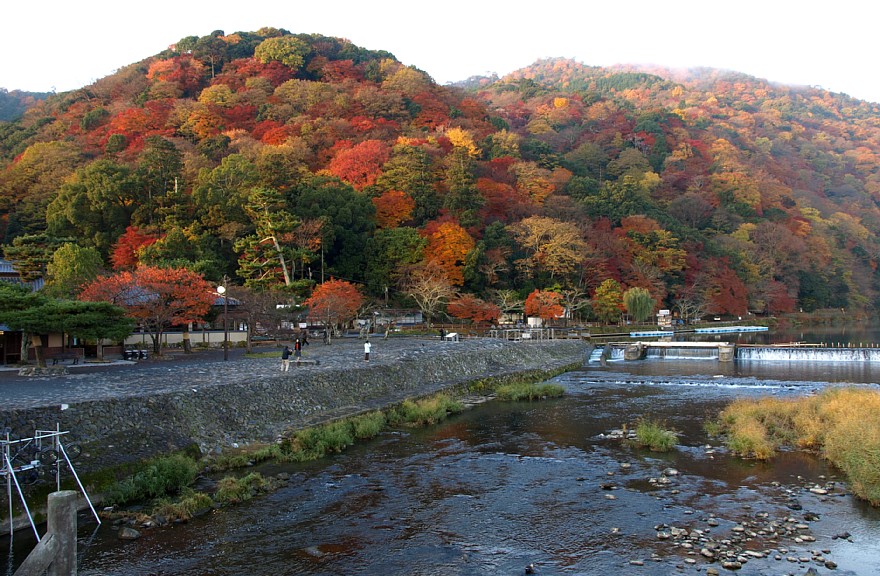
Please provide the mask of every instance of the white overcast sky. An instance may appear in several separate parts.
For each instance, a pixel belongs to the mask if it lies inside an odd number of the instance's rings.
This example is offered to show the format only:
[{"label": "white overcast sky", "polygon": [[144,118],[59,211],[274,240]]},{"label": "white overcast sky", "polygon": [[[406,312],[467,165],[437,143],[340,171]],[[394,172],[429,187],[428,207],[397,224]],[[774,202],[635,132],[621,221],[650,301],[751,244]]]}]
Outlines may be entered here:
[{"label": "white overcast sky", "polygon": [[0,87],[30,91],[65,91],[81,87],[118,69],[159,52],[185,36],[204,36],[214,31],[254,31],[266,26],[346,38],[365,48],[389,51],[405,64],[421,68],[441,84],[493,72],[503,75],[544,57],[568,57],[588,65],[657,64],[672,67],[703,66],[737,71],[783,84],[815,86],[880,103],[880,76],[877,69],[876,29],[880,10],[874,3],[857,0],[812,3],[801,0],[742,0],[735,2],[636,0],[556,0],[537,2],[533,0],[440,0],[429,2],[382,0],[243,0],[126,2],[118,0],[53,0],[35,1],[3,0],[0,40]]}]

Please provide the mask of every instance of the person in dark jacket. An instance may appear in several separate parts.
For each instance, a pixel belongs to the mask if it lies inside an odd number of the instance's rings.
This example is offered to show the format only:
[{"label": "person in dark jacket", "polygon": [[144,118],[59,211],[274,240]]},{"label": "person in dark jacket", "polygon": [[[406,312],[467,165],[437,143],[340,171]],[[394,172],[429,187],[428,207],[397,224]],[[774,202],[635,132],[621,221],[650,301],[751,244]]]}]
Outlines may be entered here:
[{"label": "person in dark jacket", "polygon": [[289,369],[291,350],[287,345],[285,345],[281,355],[282,365],[282,371],[286,373]]},{"label": "person in dark jacket", "polygon": [[298,337],[294,343],[294,355],[297,366],[299,367],[302,353],[302,342]]}]

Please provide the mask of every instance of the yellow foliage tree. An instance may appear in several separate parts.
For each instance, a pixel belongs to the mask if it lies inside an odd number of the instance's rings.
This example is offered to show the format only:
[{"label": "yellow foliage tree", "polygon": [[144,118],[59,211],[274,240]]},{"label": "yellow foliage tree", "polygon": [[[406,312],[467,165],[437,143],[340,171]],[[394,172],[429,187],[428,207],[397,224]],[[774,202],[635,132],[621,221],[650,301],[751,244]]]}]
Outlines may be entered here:
[{"label": "yellow foliage tree", "polygon": [[446,136],[455,147],[465,149],[470,157],[478,157],[481,152],[474,142],[472,134],[467,130],[457,127],[446,130]]}]

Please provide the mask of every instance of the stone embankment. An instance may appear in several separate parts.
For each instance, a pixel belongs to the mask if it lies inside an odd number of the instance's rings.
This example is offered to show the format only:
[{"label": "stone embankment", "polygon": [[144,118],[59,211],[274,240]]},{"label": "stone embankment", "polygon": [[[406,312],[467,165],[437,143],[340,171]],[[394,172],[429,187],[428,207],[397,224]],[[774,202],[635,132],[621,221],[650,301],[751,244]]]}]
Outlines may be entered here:
[{"label": "stone embankment", "polygon": [[375,342],[370,363],[363,361],[362,342],[337,342],[330,346],[312,345],[307,355],[319,362],[281,372],[279,358],[235,359],[229,362],[180,362],[152,368],[140,367],[124,372],[80,374],[56,378],[60,401],[28,402],[23,406],[0,406],[0,424],[23,438],[37,430],[70,430],[70,438],[83,446],[83,453],[76,465],[79,472],[90,471],[197,445],[203,454],[239,445],[275,441],[287,431],[363,411],[386,407],[410,398],[432,394],[487,377],[539,370],[550,371],[585,362],[586,344],[577,340],[514,342],[489,339],[475,339],[454,343],[409,338]]}]

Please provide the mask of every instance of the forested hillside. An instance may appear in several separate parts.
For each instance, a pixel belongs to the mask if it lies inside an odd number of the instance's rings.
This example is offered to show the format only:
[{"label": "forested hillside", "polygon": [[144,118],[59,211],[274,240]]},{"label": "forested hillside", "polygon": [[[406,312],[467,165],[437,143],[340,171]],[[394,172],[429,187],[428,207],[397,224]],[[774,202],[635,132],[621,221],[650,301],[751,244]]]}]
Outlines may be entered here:
[{"label": "forested hillside", "polygon": [[19,90],[14,90],[10,92],[4,88],[0,88],[0,122],[18,119],[28,108],[33,106],[38,101],[47,97],[49,93],[43,93],[23,92]]},{"label": "forested hillside", "polygon": [[486,300],[511,309],[535,289],[554,289],[583,314],[613,320],[627,287],[647,288],[657,307],[674,308],[684,315],[770,313],[826,308],[873,309],[880,305],[877,246],[880,229],[880,107],[818,89],[782,87],[743,75],[710,70],[683,73],[665,70],[594,68],[563,59],[541,61],[505,78],[473,78],[459,86],[438,87],[424,71],[402,65],[390,53],[365,50],[340,39],[264,28],[258,32],[183,38],[171,49],[127,67],[81,90],[55,95],[29,109],[21,120],[0,125],[0,235],[6,254],[25,274],[42,274],[64,243],[95,249],[107,271],[144,264],[190,268],[215,281],[226,274],[255,289],[282,289],[304,297],[320,279],[339,278],[358,283],[367,295],[407,305],[417,283],[451,287],[474,309]]}]

